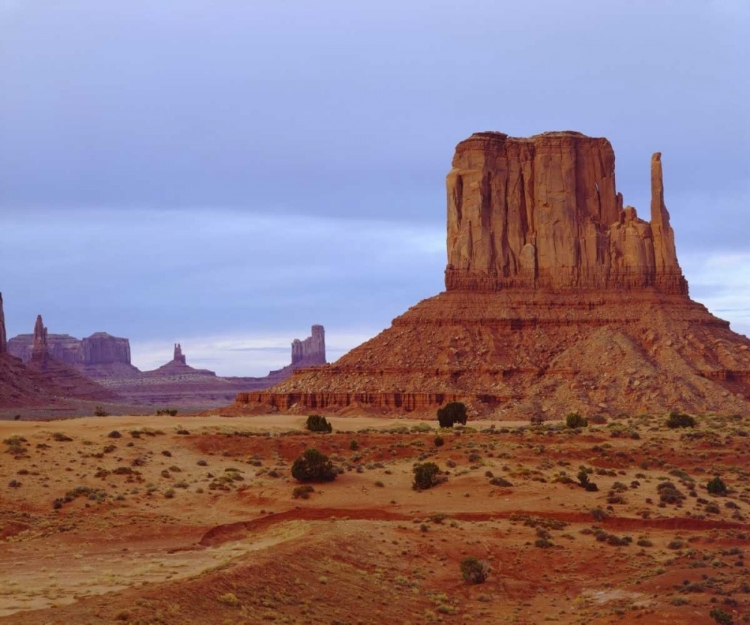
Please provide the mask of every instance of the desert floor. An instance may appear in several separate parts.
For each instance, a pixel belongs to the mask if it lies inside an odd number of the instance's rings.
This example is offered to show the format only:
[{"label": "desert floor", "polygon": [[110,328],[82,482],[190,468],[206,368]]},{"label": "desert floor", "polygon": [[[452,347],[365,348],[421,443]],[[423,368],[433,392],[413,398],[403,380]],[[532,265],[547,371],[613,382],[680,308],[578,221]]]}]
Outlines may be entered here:
[{"label": "desert floor", "polygon": [[[710,610],[721,609],[739,622],[750,621],[750,581],[743,553],[750,545],[748,462],[750,455],[750,419],[738,417],[698,417],[696,429],[667,429],[664,416],[624,417],[578,430],[565,429],[560,421],[532,427],[527,423],[469,421],[468,427],[439,432],[445,444],[436,447],[436,423],[372,417],[331,418],[333,434],[310,434],[301,416],[177,417],[102,417],[48,422],[0,421],[0,623],[192,623],[201,624],[280,623],[371,624],[380,623],[711,623]],[[343,471],[335,482],[315,485],[308,499],[293,497],[292,461],[308,446],[324,451]],[[412,490],[413,464],[428,460],[448,472],[447,481],[424,492]],[[488,562],[492,570],[484,584],[468,585],[461,579],[460,562],[469,555]],[[726,496],[709,496],[705,484],[718,473],[730,489]],[[599,490],[588,492],[576,480],[582,466]]]}]

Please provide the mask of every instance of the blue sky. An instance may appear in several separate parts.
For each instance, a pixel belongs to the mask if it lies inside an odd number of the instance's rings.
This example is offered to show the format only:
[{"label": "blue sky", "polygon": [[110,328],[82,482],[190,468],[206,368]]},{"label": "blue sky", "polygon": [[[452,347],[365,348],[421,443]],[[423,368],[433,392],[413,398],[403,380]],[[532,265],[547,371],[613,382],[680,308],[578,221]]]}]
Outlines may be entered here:
[{"label": "blue sky", "polygon": [[649,209],[649,155],[663,152],[666,198],[675,229],[679,256],[694,297],[750,335],[750,69],[750,5],[744,0],[531,0],[526,2],[415,0],[285,2],[164,0],[117,2],[0,0],[0,277],[9,335],[31,331],[35,315],[42,312],[50,331],[83,336],[99,330],[131,338],[135,365],[149,369],[169,359],[173,342],[181,341],[190,363],[226,374],[259,375],[288,362],[291,339],[306,337],[313,322],[326,325],[331,360],[388,325],[393,317],[441,289],[445,258],[445,178],[455,144],[476,130],[500,130],[519,137],[562,128],[610,138],[617,154],[618,190],[645,215]]}]

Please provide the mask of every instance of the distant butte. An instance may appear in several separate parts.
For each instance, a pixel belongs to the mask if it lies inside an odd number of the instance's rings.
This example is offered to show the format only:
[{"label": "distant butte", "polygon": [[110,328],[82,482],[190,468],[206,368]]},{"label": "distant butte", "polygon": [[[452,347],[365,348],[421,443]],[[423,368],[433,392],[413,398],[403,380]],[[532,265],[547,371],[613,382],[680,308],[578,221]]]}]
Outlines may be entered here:
[{"label": "distant butte", "polygon": [[615,188],[615,154],[608,140],[571,132],[552,132],[516,139],[502,133],[482,131],[458,144],[447,180],[447,243],[446,292],[421,302],[393,321],[392,326],[330,365],[298,370],[292,377],[264,392],[240,393],[235,400],[237,409],[260,407],[292,411],[337,410],[353,405],[378,411],[427,411],[449,400],[466,400],[476,413],[497,417],[559,416],[568,412],[650,414],[676,409],[697,412],[744,413],[750,408],[750,339],[732,332],[728,324],[688,297],[688,285],[679,266],[669,212],[665,206],[661,154],[652,155],[650,221],[644,221]]}]

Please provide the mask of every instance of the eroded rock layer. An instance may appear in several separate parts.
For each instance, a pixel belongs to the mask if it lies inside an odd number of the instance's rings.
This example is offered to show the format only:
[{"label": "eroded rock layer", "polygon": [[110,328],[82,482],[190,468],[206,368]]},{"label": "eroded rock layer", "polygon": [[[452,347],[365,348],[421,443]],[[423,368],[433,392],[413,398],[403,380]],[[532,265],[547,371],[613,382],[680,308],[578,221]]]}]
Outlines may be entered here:
[{"label": "eroded rock layer", "polygon": [[517,140],[501,133],[478,133],[458,145],[448,179],[448,261],[445,292],[419,303],[394,321],[391,327],[330,365],[303,369],[268,391],[238,394],[238,408],[263,406],[294,411],[367,407],[385,411],[430,411],[448,400],[468,401],[478,413],[526,419],[535,414],[557,417],[576,410],[585,414],[656,413],[674,409],[747,414],[750,409],[750,339],[732,332],[728,324],[688,297],[688,288],[677,260],[674,237],[664,200],[661,155],[656,153],[651,160],[652,190],[651,221],[640,220],[634,207],[625,207],[615,187],[614,153],[608,141],[566,131]]}]

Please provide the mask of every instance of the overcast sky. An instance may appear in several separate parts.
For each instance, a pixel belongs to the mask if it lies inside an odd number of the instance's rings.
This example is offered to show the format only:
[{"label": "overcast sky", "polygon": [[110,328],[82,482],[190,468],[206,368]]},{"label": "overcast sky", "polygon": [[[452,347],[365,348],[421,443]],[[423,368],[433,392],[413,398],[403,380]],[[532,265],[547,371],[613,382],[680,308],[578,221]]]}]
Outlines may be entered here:
[{"label": "overcast sky", "polygon": [[611,139],[616,152],[618,190],[648,216],[650,153],[663,152],[666,200],[675,230],[679,256],[694,297],[746,335],[750,332],[750,4],[745,0],[463,0],[316,0],[235,1],[159,0],[0,0],[0,288],[4,296],[9,337],[32,329],[35,315],[42,312],[50,332],[84,336],[99,330],[130,338],[135,365],[150,369],[170,359],[172,342],[181,341],[189,363],[225,374],[260,375],[289,362],[291,339],[305,337],[314,322],[326,325],[330,361],[381,330],[411,305],[442,290],[445,259],[445,178],[455,144],[476,130],[499,130],[518,137],[565,128]]}]

